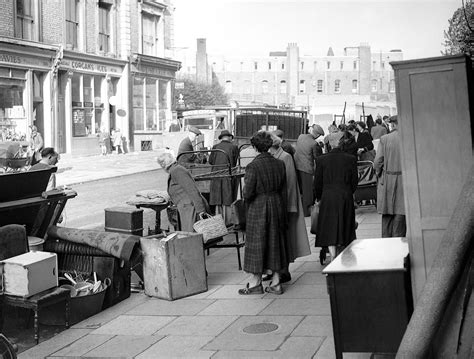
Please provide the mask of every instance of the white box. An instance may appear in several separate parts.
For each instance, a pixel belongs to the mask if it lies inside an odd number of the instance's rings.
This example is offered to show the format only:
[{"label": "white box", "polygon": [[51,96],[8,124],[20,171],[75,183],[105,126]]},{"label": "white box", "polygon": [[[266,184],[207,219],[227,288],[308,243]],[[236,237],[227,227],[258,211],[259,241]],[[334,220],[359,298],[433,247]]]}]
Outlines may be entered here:
[{"label": "white box", "polygon": [[2,278],[3,284],[3,289],[5,294],[26,297],[31,296],[43,291],[54,287],[58,285],[57,260],[57,255],[53,253],[37,251],[35,252],[29,252],[13,257],[4,260],[0,262],[1,269],[0,273],[3,272]]}]

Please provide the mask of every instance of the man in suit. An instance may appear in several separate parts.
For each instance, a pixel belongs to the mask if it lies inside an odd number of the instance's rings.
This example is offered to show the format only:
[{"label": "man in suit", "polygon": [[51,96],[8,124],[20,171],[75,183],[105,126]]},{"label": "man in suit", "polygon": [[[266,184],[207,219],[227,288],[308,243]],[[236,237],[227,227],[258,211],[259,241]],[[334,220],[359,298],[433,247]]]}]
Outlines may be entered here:
[{"label": "man in suit", "polygon": [[200,130],[193,126],[188,126],[188,133],[187,137],[182,140],[179,146],[178,153],[179,163],[192,163],[197,161],[198,157],[196,154],[187,154],[180,156],[179,155],[184,152],[195,151],[193,143],[196,139],[196,137],[202,134]]},{"label": "man in suit", "polygon": [[371,130],[371,135],[374,141],[375,140],[380,139],[382,136],[388,133],[386,127],[382,125],[382,119],[378,118],[375,120],[376,124]]},{"label": "man in suit", "polygon": [[398,130],[398,120],[397,116],[391,116],[388,121],[391,127],[391,132],[381,137],[374,162],[374,168],[378,177],[377,202],[377,211],[382,214],[382,237],[404,237],[406,234],[406,224],[401,164],[400,153],[400,140]]}]

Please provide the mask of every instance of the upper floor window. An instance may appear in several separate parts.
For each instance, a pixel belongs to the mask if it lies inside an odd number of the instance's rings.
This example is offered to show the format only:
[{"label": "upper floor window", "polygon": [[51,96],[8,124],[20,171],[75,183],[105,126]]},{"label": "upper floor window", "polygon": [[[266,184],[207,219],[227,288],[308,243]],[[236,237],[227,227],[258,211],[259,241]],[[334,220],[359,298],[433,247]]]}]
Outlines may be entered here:
[{"label": "upper floor window", "polygon": [[375,79],[371,81],[371,91],[373,92],[377,92],[378,85],[378,81]]},{"label": "upper floor window", "polygon": [[317,69],[317,61],[315,61],[313,62],[314,70],[315,72]]},{"label": "upper floor window", "polygon": [[225,84],[225,92],[230,94],[231,92],[232,94],[232,81],[228,80],[227,80]]},{"label": "upper floor window", "polygon": [[280,93],[285,94],[286,94],[287,89],[286,85],[286,81],[285,80],[281,80],[280,83]]},{"label": "upper floor window", "polygon": [[15,36],[24,39],[29,40],[33,40],[34,32],[34,22],[35,18],[34,13],[34,0],[16,0],[16,15],[15,32]]},{"label": "upper floor window", "polygon": [[267,80],[263,80],[262,83],[262,92],[263,94],[267,94],[269,90],[268,86],[268,82]]},{"label": "upper floor window", "polygon": [[108,53],[112,51],[111,44],[111,37],[110,28],[111,30],[110,21],[110,6],[106,5],[102,3],[99,3],[99,51],[104,53]]},{"label": "upper floor window", "polygon": [[335,80],[334,85],[334,92],[336,93],[340,93],[341,89],[341,81],[339,80]]},{"label": "upper floor window", "polygon": [[329,70],[331,66],[331,65],[330,61],[327,61],[327,69]]},{"label": "upper floor window", "polygon": [[155,56],[158,54],[158,49],[157,51],[159,39],[158,34],[158,24],[160,20],[160,17],[146,13],[142,13],[142,53],[146,55],[150,55]]},{"label": "upper floor window", "polygon": [[254,70],[258,70],[258,62],[254,62]]},{"label": "upper floor window", "polygon": [[271,70],[272,69],[272,65],[271,62],[268,62],[268,70]]},{"label": "upper floor window", "polygon": [[340,68],[342,71],[344,67],[344,63],[342,60],[340,63]]},{"label": "upper floor window", "polygon": [[304,70],[304,62],[301,62],[301,70]]},{"label": "upper floor window", "polygon": [[318,93],[322,93],[323,91],[323,80],[317,80],[317,91]]},{"label": "upper floor window", "polygon": [[66,48],[71,49],[78,49],[79,20],[79,7],[78,0],[66,0],[65,6],[66,8]]},{"label": "upper floor window", "polygon": [[389,91],[390,93],[394,93],[395,91],[395,81],[393,78],[391,81],[390,79],[389,86]]},{"label": "upper floor window", "polygon": [[357,93],[358,91],[358,81],[356,80],[352,80],[352,93]]},{"label": "upper floor window", "polygon": [[306,91],[306,85],[305,80],[300,80],[299,87],[299,93],[305,93]]},{"label": "upper floor window", "polygon": [[357,70],[357,61],[353,61],[353,69],[356,70]]},{"label": "upper floor window", "polygon": [[376,61],[372,61],[372,70],[375,71],[376,69]]},{"label": "upper floor window", "polygon": [[285,70],[285,63],[281,63],[281,69],[284,70]]},{"label": "upper floor window", "polygon": [[382,70],[386,69],[385,68],[385,62],[382,62],[381,65]]}]

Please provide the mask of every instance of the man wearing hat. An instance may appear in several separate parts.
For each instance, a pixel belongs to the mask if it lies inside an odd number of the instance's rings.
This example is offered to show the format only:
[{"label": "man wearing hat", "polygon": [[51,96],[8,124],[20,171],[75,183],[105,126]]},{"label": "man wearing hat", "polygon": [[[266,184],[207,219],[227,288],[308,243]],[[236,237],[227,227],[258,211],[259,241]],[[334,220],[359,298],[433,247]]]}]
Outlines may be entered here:
[{"label": "man wearing hat", "polygon": [[309,133],[300,135],[297,140],[294,158],[297,171],[297,176],[298,182],[302,195],[303,212],[305,217],[310,216],[310,207],[313,203],[314,199],[313,188],[313,176],[315,168],[315,163],[316,157],[322,155],[322,149],[316,141],[320,136],[324,136],[324,130],[318,124],[314,124],[309,129]]},{"label": "man wearing hat", "polygon": [[32,153],[31,165],[33,165],[37,163],[41,160],[41,150],[43,149],[44,143],[43,139],[41,135],[37,130],[37,127],[33,125],[30,125],[31,132],[30,143],[30,149],[33,154]]},{"label": "man wearing hat", "polygon": [[193,126],[188,126],[188,136],[182,140],[179,146],[178,151],[179,163],[192,163],[198,161],[198,156],[195,154],[187,154],[179,156],[182,152],[195,151],[193,144],[195,141],[197,136],[202,135],[201,131],[197,128]]},{"label": "man wearing hat", "polygon": [[390,133],[381,137],[374,162],[374,168],[378,177],[377,200],[377,211],[382,214],[382,237],[404,237],[406,234],[406,224],[402,175],[400,152],[400,140],[398,132],[398,120],[397,116],[393,116],[388,119],[391,129]]},{"label": "man wearing hat", "polygon": [[[218,178],[211,180],[210,187],[210,195],[209,204],[212,206],[216,206],[216,213],[222,213],[227,225],[229,222],[231,214],[230,209],[230,205],[236,200],[237,194],[237,189],[238,181],[234,178]],[[212,171],[228,169],[229,163],[232,168],[236,166],[239,154],[238,147],[234,144],[232,142],[234,136],[227,130],[223,130],[220,134],[218,138],[221,142],[213,146],[213,150],[223,150],[227,155],[219,151],[211,152],[209,159],[209,163],[213,166]]]}]

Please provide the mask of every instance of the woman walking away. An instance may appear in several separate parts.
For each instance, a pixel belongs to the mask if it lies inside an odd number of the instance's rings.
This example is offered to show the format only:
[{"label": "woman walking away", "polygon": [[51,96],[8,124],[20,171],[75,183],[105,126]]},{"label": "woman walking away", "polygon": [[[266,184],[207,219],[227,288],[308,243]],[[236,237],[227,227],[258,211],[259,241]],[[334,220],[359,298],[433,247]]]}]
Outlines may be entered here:
[{"label": "woman walking away", "polygon": [[314,190],[320,206],[316,234],[315,246],[320,247],[328,246],[332,259],[346,246],[355,239],[355,213],[353,195],[358,185],[357,158],[350,154],[343,152],[340,147],[344,140],[344,136],[339,142],[330,143],[332,150],[328,153],[321,156],[316,159],[316,166],[314,182]]},{"label": "woman walking away", "polygon": [[273,274],[272,280],[266,292],[282,295],[283,291],[280,281],[280,272],[286,269],[288,265],[286,242],[286,206],[284,198],[286,198],[286,183],[285,164],[280,160],[274,158],[271,154],[267,152],[274,142],[268,132],[262,131],[255,134],[250,141],[258,154],[252,162],[247,165],[244,179],[245,185],[243,192],[243,196],[248,207],[247,216],[244,267],[244,272],[251,273],[251,277],[245,288],[239,289],[238,293],[242,295],[257,294],[263,294],[262,273],[269,269]]}]

